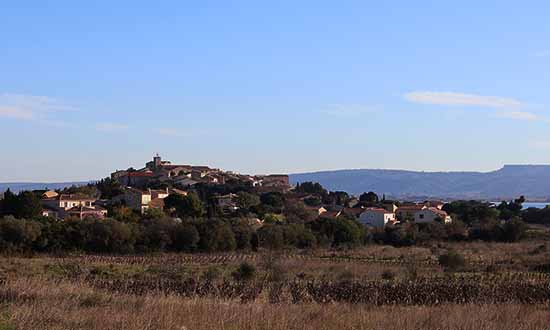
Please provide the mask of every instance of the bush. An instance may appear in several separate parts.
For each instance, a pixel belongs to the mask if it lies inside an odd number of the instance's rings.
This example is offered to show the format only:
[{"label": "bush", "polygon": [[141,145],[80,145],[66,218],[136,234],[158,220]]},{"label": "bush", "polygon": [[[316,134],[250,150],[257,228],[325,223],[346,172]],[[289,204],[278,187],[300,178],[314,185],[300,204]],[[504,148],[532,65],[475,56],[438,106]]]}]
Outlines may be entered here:
[{"label": "bush", "polygon": [[38,222],[29,220],[17,219],[11,216],[0,219],[0,250],[12,251],[31,250],[41,235],[41,226]]},{"label": "bush", "polygon": [[507,221],[502,227],[502,235],[501,240],[505,242],[516,242],[525,236],[526,231],[527,227],[525,223],[517,218]]},{"label": "bush", "polygon": [[381,277],[385,280],[393,280],[395,277],[396,276],[395,273],[390,270],[384,270]]},{"label": "bush", "polygon": [[445,254],[439,256],[438,260],[440,265],[444,268],[445,271],[457,271],[462,270],[465,266],[466,263],[464,257],[458,253],[454,251],[450,251]]},{"label": "bush", "polygon": [[248,281],[254,278],[255,277],[256,269],[253,265],[246,262],[242,262],[244,263],[241,263],[237,270],[235,270],[232,274],[232,275],[235,280],[244,281]]}]

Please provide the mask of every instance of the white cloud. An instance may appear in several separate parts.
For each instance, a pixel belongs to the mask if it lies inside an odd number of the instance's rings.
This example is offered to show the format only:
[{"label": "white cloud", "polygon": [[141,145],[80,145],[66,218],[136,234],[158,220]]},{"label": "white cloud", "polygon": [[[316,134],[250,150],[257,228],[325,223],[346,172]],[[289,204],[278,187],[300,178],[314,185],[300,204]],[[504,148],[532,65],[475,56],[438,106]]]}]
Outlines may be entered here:
[{"label": "white cloud", "polygon": [[24,120],[30,120],[34,119],[34,115],[32,112],[21,109],[14,107],[0,107],[0,117],[13,119]]},{"label": "white cloud", "polygon": [[516,111],[512,111],[514,112],[498,112],[496,115],[497,117],[510,119],[519,120],[535,121],[541,119],[538,115],[528,112]]},{"label": "white cloud", "polygon": [[72,111],[76,109],[62,103],[56,99],[44,96],[38,96],[18,94],[0,94],[0,117],[19,120],[36,120],[45,123],[52,123],[47,117],[51,113],[63,111]]},{"label": "white cloud", "polygon": [[371,113],[379,110],[377,107],[360,105],[333,104],[328,106],[322,110],[322,113],[335,116],[355,116],[360,115],[366,113]]},{"label": "white cloud", "polygon": [[128,125],[114,123],[110,123],[106,122],[108,123],[100,123],[96,125],[96,130],[104,132],[115,132],[124,131],[128,129]]},{"label": "white cloud", "polygon": [[495,96],[486,96],[480,95],[449,92],[417,91],[405,93],[404,98],[410,102],[416,103],[440,105],[451,106],[471,106],[495,108],[508,108],[515,109],[523,107],[523,103],[515,99]]}]

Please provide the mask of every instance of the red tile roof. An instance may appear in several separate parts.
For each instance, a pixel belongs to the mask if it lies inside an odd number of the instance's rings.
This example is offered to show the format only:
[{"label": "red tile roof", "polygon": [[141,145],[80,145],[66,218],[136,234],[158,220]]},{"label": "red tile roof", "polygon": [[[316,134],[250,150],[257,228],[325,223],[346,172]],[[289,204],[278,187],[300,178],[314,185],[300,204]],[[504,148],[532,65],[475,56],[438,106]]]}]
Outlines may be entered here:
[{"label": "red tile roof", "polygon": [[370,211],[384,213],[394,213],[392,212],[391,212],[385,209],[381,208],[378,208],[372,207],[370,208],[366,208],[365,211]]},{"label": "red tile roof", "polygon": [[128,175],[130,177],[149,177],[153,176],[153,173],[151,172],[129,172]]},{"label": "red tile roof", "polygon": [[406,205],[404,206],[400,206],[397,210],[397,212],[402,211],[419,211],[425,208],[427,208],[423,205]]}]

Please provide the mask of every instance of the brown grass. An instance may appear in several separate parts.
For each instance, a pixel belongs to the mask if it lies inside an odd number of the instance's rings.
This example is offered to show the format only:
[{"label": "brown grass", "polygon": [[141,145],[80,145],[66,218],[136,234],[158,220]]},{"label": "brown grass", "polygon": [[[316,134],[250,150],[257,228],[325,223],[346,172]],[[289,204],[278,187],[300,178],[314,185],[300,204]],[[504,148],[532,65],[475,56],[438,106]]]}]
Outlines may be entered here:
[{"label": "brown grass", "polygon": [[446,305],[430,307],[416,306],[409,307],[397,306],[376,307],[364,305],[332,304],[325,305],[313,304],[270,304],[263,302],[244,304],[234,301],[222,301],[214,299],[192,299],[154,294],[142,296],[107,293],[93,289],[81,283],[55,283],[38,279],[20,279],[8,282],[0,288],[0,298],[4,307],[4,324],[0,323],[0,329],[32,329],[55,330],[84,329],[88,330],[127,329],[137,330],[268,329],[462,329],[510,330],[531,329],[547,329],[550,322],[550,307],[544,306],[506,304],[498,305]]}]

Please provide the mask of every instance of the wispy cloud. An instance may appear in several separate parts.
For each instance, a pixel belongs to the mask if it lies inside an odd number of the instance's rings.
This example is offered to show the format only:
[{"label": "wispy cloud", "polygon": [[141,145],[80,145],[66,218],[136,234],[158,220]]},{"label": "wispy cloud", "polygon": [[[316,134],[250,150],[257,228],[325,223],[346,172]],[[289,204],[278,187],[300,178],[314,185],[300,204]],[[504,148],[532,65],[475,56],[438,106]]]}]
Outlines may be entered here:
[{"label": "wispy cloud", "polygon": [[356,116],[367,113],[371,113],[379,110],[379,107],[361,105],[345,104],[330,104],[325,109],[321,110],[322,113],[334,116],[344,116],[342,117]]},{"label": "wispy cloud", "polygon": [[72,111],[77,109],[65,104],[56,99],[45,96],[38,96],[18,94],[0,94],[0,117],[5,118],[19,120],[28,120],[40,121],[41,123],[48,124],[54,123],[58,125],[62,122],[50,120],[48,117],[51,113],[63,111]]},{"label": "wispy cloud", "polygon": [[100,123],[95,126],[96,130],[104,132],[117,132],[124,131],[128,130],[128,126],[129,125],[106,122],[107,123]]},{"label": "wispy cloud", "polygon": [[451,106],[470,106],[494,108],[503,108],[516,109],[525,106],[522,102],[512,98],[493,96],[485,96],[481,95],[450,92],[418,91],[414,91],[405,94],[404,97],[407,101],[415,103],[440,105]]},{"label": "wispy cloud", "polygon": [[542,119],[542,118],[535,114],[529,112],[517,111],[513,111],[511,112],[500,112],[496,113],[496,117],[511,119],[517,120],[521,120],[534,121]]},{"label": "wispy cloud", "polygon": [[12,119],[25,120],[30,120],[34,119],[34,115],[32,112],[22,109],[15,107],[4,106],[0,106],[0,117]]}]

